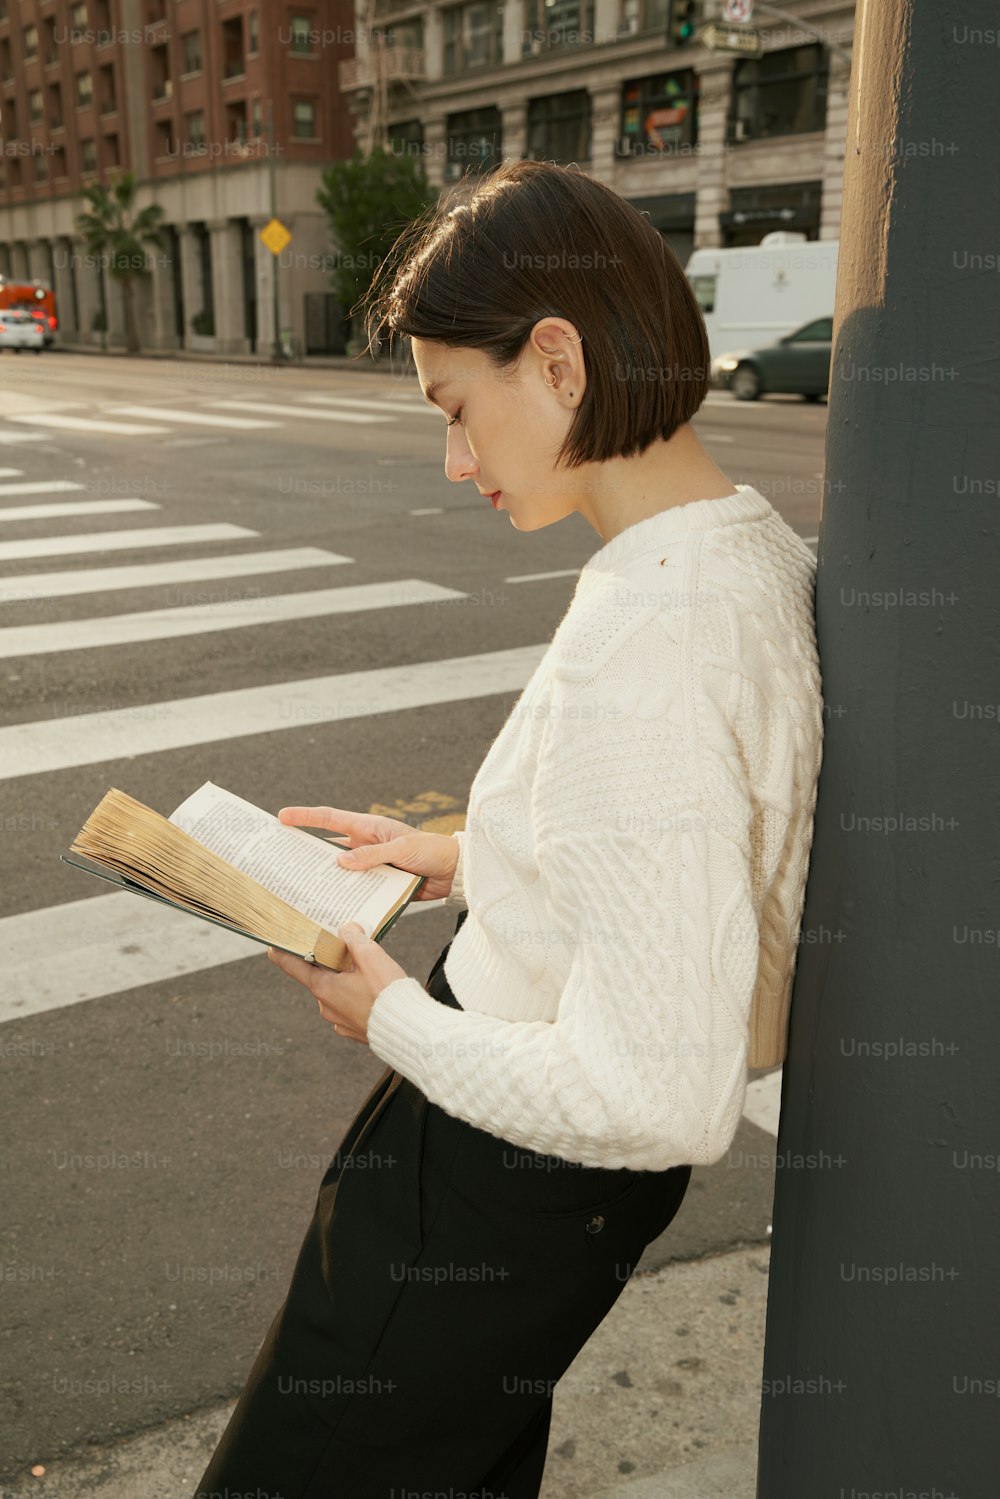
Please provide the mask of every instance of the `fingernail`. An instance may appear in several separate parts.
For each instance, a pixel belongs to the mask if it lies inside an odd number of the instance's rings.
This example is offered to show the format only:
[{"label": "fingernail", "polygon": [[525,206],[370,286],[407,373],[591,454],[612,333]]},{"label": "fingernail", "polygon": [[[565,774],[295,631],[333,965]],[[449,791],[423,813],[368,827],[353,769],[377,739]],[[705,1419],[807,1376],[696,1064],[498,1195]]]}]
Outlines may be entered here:
[{"label": "fingernail", "polygon": [[354,855],[349,852],[339,853],[337,857],[340,862],[354,862]]}]

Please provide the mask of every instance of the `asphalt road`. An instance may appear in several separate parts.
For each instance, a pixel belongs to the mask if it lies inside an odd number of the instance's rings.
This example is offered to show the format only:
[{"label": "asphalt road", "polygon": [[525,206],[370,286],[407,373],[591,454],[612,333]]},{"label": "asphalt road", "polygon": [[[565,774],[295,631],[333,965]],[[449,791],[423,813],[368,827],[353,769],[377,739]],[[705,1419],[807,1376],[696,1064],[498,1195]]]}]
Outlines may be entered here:
[{"label": "asphalt road", "polygon": [[[0,1051],[4,1105],[2,1268],[4,1304],[0,1477],[23,1478],[28,1466],[236,1395],[281,1298],[327,1162],[383,1064],[363,1047],[336,1037],[308,995],[268,963],[262,949],[185,919],[163,927],[155,904],[114,892],[58,859],[111,784],[167,814],[207,779],[273,811],[294,802],[382,810],[442,832],[462,825],[468,784],[531,671],[515,653],[543,649],[567,607],[578,568],[602,543],[582,518],[523,534],[467,484],[444,478],[444,417],[422,408],[414,376],[52,353],[0,358],[0,604],[2,881]],[[805,538],[818,532],[826,408],[781,397],[749,405],[714,394],[695,422],[705,445],[733,481],[755,484]],[[650,1266],[766,1239],[774,1184],[774,1137],[745,1118],[727,1160],[695,1174],[680,1216],[642,1262]],[[454,925],[454,915],[434,907],[400,920],[385,945],[422,982]],[[338,676],[350,679],[350,710],[338,711]],[[358,594],[318,599],[311,614],[303,597],[348,588]]]}]

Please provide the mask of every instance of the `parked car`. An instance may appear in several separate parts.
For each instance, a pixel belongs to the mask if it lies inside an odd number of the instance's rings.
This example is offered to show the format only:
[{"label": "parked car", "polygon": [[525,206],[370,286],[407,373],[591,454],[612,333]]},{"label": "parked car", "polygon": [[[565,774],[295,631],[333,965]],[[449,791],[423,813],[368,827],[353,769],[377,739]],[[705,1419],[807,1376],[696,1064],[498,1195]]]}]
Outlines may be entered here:
[{"label": "parked car", "polygon": [[758,348],[737,350],[721,354],[711,362],[711,383],[717,387],[730,389],[739,400],[754,400],[763,394],[780,393],[800,394],[812,402],[828,393],[832,345],[832,316],[812,320],[772,343]]},{"label": "parked car", "polygon": [[0,310],[0,349],[12,348],[15,353],[19,353],[22,348],[30,348],[36,353],[41,353],[45,342],[44,330],[32,313],[21,309],[5,308]]}]

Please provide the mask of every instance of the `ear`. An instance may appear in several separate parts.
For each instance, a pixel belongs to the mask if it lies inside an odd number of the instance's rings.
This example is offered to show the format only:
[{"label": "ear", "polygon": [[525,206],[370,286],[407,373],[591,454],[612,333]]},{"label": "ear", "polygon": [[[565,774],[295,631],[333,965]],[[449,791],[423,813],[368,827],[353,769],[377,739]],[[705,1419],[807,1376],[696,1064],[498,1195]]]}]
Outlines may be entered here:
[{"label": "ear", "polygon": [[586,388],[586,370],[583,352],[583,336],[571,321],[565,318],[549,316],[538,321],[532,329],[526,348],[529,358],[529,379],[544,381],[548,387],[565,404],[574,407],[578,405]]}]

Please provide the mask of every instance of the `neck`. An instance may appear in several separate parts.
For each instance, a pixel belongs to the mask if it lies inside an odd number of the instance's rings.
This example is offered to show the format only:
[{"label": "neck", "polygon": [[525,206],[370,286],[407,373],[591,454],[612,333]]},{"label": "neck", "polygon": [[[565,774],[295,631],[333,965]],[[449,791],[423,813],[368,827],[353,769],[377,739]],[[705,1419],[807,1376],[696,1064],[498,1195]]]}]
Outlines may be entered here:
[{"label": "neck", "polygon": [[591,468],[586,494],[575,508],[606,543],[628,527],[652,515],[696,500],[717,498],[737,492],[731,481],[706,453],[690,424],[684,424],[669,441],[659,439],[637,457],[612,459]]}]

